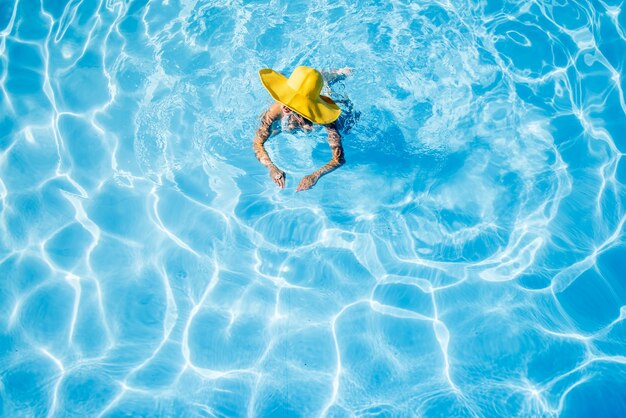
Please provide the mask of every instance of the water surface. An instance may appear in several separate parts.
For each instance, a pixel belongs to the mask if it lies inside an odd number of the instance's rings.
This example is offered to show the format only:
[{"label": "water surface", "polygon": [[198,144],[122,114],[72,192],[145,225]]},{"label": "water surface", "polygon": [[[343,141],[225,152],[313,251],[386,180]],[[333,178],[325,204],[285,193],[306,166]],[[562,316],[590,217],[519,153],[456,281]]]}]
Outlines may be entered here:
[{"label": "water surface", "polygon": [[[428,416],[624,416],[626,412],[626,248],[624,239],[626,166],[625,15],[618,1],[517,2],[299,1],[180,1],[7,0],[0,7],[0,416],[329,416]],[[331,156],[323,130],[307,136],[282,133],[266,143],[274,162],[287,173],[286,190],[278,190],[252,152],[251,143],[261,112],[272,103],[256,72],[267,66],[288,75],[299,64],[324,69],[351,66],[355,73],[333,88],[350,99],[361,118],[343,140],[347,164],[324,178],[310,191],[294,193],[300,178],[325,164]]]}]

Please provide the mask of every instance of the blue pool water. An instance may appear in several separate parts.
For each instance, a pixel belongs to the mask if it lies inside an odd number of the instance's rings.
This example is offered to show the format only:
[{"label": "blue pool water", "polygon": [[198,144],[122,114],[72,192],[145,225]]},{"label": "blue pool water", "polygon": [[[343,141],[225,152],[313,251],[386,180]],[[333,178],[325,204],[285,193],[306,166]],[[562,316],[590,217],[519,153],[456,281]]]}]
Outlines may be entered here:
[{"label": "blue pool water", "polygon": [[[626,28],[626,14],[620,1],[336,1],[237,1],[3,0],[0,7],[0,416],[410,417],[615,417],[626,416],[626,134]],[[323,130],[309,135],[282,133],[266,143],[269,154],[287,174],[286,190],[276,188],[250,148],[261,112],[272,103],[256,72],[267,66],[288,75],[299,64],[322,69],[352,67],[355,73],[333,87],[336,94],[348,96],[361,118],[343,138],[347,164],[324,178],[310,191],[294,193],[300,178],[323,165],[331,156]]]}]

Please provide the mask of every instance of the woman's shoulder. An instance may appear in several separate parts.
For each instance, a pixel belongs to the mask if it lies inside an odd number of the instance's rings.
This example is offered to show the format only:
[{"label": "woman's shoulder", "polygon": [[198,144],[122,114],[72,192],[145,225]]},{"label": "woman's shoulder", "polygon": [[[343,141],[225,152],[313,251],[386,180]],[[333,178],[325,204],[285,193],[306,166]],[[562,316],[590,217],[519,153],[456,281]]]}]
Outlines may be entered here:
[{"label": "woman's shoulder", "polygon": [[282,112],[282,105],[281,103],[276,101],[268,108],[267,113],[275,118],[275,119],[281,116]]},{"label": "woman's shoulder", "polygon": [[274,122],[279,119],[280,119],[281,115],[281,108],[279,103],[277,106],[277,102],[266,108],[260,116],[262,123],[270,124]]}]

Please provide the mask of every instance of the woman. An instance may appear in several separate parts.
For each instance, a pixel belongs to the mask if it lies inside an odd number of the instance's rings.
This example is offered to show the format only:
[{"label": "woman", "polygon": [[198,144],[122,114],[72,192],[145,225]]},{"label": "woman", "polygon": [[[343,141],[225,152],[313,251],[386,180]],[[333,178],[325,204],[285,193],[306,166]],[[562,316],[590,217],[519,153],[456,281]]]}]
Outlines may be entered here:
[{"label": "woman", "polygon": [[[272,124],[282,119],[288,129],[301,129],[305,131],[312,131],[315,124],[324,125],[328,134],[328,140],[332,153],[332,159],[322,167],[311,174],[302,178],[296,191],[306,190],[312,187],[319,179],[323,175],[339,167],[345,162],[340,134],[335,123],[342,111],[331,98],[320,94],[324,85],[324,78],[321,73],[312,68],[304,66],[298,66],[288,78],[270,69],[261,69],[259,73],[262,83],[276,102],[262,115],[260,127],[257,131],[253,143],[253,147],[257,158],[268,170],[273,181],[282,189],[285,185],[285,173],[273,164],[264,147],[264,143],[270,136]],[[350,74],[350,69],[347,68],[327,73],[327,77],[335,78]]]}]

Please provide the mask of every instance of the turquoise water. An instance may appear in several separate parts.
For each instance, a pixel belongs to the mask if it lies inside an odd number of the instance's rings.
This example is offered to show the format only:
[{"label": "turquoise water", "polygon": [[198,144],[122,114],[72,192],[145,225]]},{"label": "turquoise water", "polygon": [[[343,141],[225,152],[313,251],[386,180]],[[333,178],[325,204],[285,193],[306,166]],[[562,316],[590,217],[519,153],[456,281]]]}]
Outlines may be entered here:
[{"label": "turquoise water", "polygon": [[[615,417],[626,416],[626,375],[625,114],[626,14],[618,1],[482,2],[271,1],[163,2],[3,0],[0,7],[0,416],[410,417],[510,417],[514,416]],[[272,103],[256,73],[267,66],[288,75],[299,64],[322,69],[352,67],[355,73],[332,87],[338,95],[348,96],[361,118],[343,138],[347,165],[323,177],[312,190],[295,194],[298,181],[331,159],[323,130],[307,135],[281,133],[266,144],[273,161],[287,173],[286,190],[278,190],[254,156],[251,144],[262,111]]]}]

